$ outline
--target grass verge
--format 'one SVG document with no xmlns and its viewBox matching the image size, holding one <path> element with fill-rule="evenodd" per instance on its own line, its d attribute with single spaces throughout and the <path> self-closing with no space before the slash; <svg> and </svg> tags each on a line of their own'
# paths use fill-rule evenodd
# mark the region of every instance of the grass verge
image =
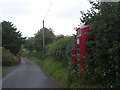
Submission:
<svg viewBox="0 0 120 90">
<path fill-rule="evenodd" d="M 28 59 L 32 60 L 34 62 L 39 66 L 43 67 L 46 71 L 50 77 L 51 77 L 56 81 L 64 88 L 101 88 L 101 86 L 97 85 L 92 86 L 88 85 L 80 85 L 80 79 L 76 78 L 76 76 L 69 73 L 67 69 L 63 68 L 62 69 L 62 64 L 59 62 L 54 60 L 54 58 L 50 57 L 47 58 L 43 60 L 38 59 L 33 57 L 29 57 Z M 24 57 L 26 58 L 28 57 Z"/>
<path fill-rule="evenodd" d="M 38 65 L 44 68 L 50 77 L 51 77 L 56 81 L 63 87 L 66 88 L 68 86 L 67 83 L 67 79 L 68 75 L 67 77 L 68 73 L 67 70 L 63 68 L 60 67 L 62 66 L 60 62 L 55 61 L 54 59 L 49 57 L 49 58 L 44 59 L 46 60 L 40 60 L 36 58 L 30 57 L 29 59 L 36 63 Z"/>
</svg>

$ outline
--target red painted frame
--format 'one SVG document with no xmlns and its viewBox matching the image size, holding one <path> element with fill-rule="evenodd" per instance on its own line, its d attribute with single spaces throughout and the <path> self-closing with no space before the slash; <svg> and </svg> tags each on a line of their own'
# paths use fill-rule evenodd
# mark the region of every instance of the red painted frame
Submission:
<svg viewBox="0 0 120 90">
<path fill-rule="evenodd" d="M 77 68 L 78 76 L 81 80 L 82 76 L 82 70 L 86 69 L 85 68 L 84 61 L 83 57 L 85 56 L 89 56 L 87 52 L 86 53 L 86 48 L 88 52 L 89 49 L 87 45 L 86 47 L 86 43 L 88 43 L 88 39 L 90 39 L 94 37 L 91 35 L 89 35 L 89 31 L 90 32 L 93 30 L 90 30 L 90 26 L 88 25 L 86 25 L 80 28 L 77 28 L 76 32 L 77 30 L 76 43 L 76 49 L 71 49 L 71 58 L 73 62 L 74 60 L 77 64 Z"/>
</svg>

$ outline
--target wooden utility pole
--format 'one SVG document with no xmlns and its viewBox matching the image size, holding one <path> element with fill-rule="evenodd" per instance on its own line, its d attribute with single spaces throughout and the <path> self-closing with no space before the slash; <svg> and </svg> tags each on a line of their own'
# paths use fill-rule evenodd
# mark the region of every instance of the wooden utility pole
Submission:
<svg viewBox="0 0 120 90">
<path fill-rule="evenodd" d="M 44 27 L 44 19 L 43 21 L 43 51 L 45 54 L 45 38 Z"/>
</svg>

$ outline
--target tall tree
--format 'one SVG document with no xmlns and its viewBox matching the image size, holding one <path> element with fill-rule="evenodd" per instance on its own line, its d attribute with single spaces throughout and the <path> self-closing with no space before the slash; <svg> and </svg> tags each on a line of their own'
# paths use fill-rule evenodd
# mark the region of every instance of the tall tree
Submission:
<svg viewBox="0 0 120 90">
<path fill-rule="evenodd" d="M 43 29 L 43 28 L 39 30 L 41 31 L 38 31 L 35 35 L 35 45 L 36 51 L 39 51 L 43 49 Z M 44 28 L 45 36 L 45 45 L 52 43 L 55 39 L 55 36 L 52 30 L 53 29 L 50 29 Z"/>
<path fill-rule="evenodd" d="M 21 46 L 21 44 L 23 44 L 25 38 L 23 38 L 21 32 L 19 31 L 17 31 L 17 29 L 12 23 L 12 22 L 7 21 L 3 21 L 2 24 L 2 47 L 3 47 L 10 50 L 12 53 L 16 55 L 19 51 Z"/>
<path fill-rule="evenodd" d="M 26 41 L 25 39 L 24 48 L 26 48 L 31 51 L 35 49 L 35 38 L 33 37 L 28 38 Z"/>
</svg>

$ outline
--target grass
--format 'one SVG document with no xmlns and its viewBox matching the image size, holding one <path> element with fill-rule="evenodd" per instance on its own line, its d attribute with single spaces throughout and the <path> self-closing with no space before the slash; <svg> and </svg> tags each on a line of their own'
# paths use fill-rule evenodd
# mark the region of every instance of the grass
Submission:
<svg viewBox="0 0 120 90">
<path fill-rule="evenodd" d="M 66 69 L 62 68 L 61 67 L 61 63 L 56 61 L 52 58 L 46 58 L 45 60 L 41 60 L 31 57 L 32 58 L 28 58 L 37 64 L 38 65 L 42 67 L 47 71 L 48 75 L 52 77 L 54 80 L 55 78 L 55 82 L 56 81 L 60 84 L 61 84 L 62 87 L 66 88 L 67 86 L 67 79 L 68 75 L 67 77 L 68 74 Z"/>
<path fill-rule="evenodd" d="M 38 65 L 44 68 L 50 77 L 51 77 L 61 85 L 62 87 L 67 88 L 103 88 L 101 86 L 97 85 L 92 86 L 88 85 L 80 85 L 80 81 L 77 77 L 76 79 L 76 76 L 72 75 L 73 76 L 69 75 L 70 73 L 64 68 L 62 68 L 62 64 L 60 62 L 53 60 L 55 59 L 50 57 L 43 60 L 40 60 L 36 58 L 32 57 L 29 58 L 29 59 L 36 63 Z M 25 58 L 27 58 L 26 56 Z"/>
</svg>

